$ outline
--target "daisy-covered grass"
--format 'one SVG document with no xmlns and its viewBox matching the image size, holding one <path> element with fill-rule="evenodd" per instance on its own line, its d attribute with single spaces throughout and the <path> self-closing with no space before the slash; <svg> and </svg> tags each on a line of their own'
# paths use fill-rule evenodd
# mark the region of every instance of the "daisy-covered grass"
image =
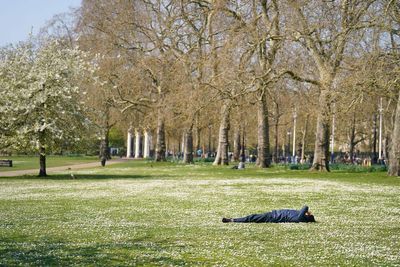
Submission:
<svg viewBox="0 0 400 267">
<path fill-rule="evenodd" d="M 303 266 L 307 265 L 322 266 L 332 265 L 347 266 L 400 266 L 400 179 L 387 177 L 384 172 L 366 173 L 353 173 L 335 172 L 324 174 L 274 168 L 263 170 L 250 166 L 243 170 L 234 170 L 227 167 L 216 167 L 206 163 L 191 165 L 131 161 L 102 168 L 75 171 L 75 180 L 70 180 L 70 174 L 61 172 L 46 179 L 24 177 L 0 179 L 0 265 L 57 265 L 61 266 L 78 265 L 84 266 L 91 265 L 228 266 Z M 221 224 L 222 217 L 236 217 L 283 208 L 300 208 L 305 204 L 309 205 L 318 222 L 313 224 Z"/>
</svg>

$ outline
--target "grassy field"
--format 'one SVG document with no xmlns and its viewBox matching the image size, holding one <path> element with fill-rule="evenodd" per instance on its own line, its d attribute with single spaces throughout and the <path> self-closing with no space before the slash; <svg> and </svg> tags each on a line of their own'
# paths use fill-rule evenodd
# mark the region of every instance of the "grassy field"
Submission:
<svg viewBox="0 0 400 267">
<path fill-rule="evenodd" d="M 279 167 L 263 170 L 250 167 L 244 170 L 234 170 L 227 167 L 215 167 L 208 164 L 185 165 L 166 163 L 158 164 L 142 161 L 131 161 L 100 169 L 82 170 L 73 173 L 78 178 L 71 181 L 69 173 L 60 173 L 45 179 L 33 178 L 0 178 L 0 265 L 56 265 L 61 266 L 78 265 L 82 266 L 99 265 L 226 266 L 400 266 L 400 178 L 387 178 L 385 173 L 356 173 L 334 172 L 327 174 L 311 173 L 307 171 L 289 170 Z M 308 203 L 318 222 L 314 224 L 221 224 L 221 217 L 235 217 L 282 208 L 299 208 Z"/>
<path fill-rule="evenodd" d="M 39 169 L 39 157 L 25 156 L 12 156 L 6 157 L 4 156 L 0 156 L 0 159 L 8 159 L 13 161 L 13 167 L 0 167 L 0 172 L 7 171 L 23 170 L 32 169 Z M 98 157 L 94 156 L 73 156 L 69 157 L 65 156 L 46 156 L 46 163 L 47 167 L 54 167 L 70 165 L 98 161 Z"/>
</svg>

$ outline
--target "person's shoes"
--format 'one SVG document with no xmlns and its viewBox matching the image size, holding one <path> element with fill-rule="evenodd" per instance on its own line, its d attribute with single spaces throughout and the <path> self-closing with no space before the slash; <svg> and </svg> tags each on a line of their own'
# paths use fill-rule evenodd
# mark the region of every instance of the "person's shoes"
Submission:
<svg viewBox="0 0 400 267">
<path fill-rule="evenodd" d="M 229 223 L 233 221 L 231 218 L 223 218 L 222 221 L 224 223 Z"/>
</svg>

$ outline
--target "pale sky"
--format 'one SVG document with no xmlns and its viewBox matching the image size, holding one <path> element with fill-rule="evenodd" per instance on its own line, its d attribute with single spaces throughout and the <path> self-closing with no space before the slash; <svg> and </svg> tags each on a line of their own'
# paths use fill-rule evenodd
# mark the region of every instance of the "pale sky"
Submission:
<svg viewBox="0 0 400 267">
<path fill-rule="evenodd" d="M 68 12 L 70 7 L 79 7 L 81 3 L 81 0 L 0 0 L 0 47 L 10 43 L 15 43 L 19 41 L 23 41 L 27 39 L 31 31 L 35 34 L 37 34 L 40 28 L 44 26 L 46 22 L 51 19 L 54 15 L 61 13 Z"/>
</svg>

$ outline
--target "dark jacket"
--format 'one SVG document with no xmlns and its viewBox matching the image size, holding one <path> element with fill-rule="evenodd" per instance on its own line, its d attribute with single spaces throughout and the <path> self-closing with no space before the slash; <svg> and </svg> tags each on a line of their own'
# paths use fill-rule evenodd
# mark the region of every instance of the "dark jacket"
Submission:
<svg viewBox="0 0 400 267">
<path fill-rule="evenodd" d="M 308 206 L 302 206 L 304 207 L 300 210 L 286 209 L 277 210 L 273 210 L 271 213 L 270 219 L 271 221 L 270 222 L 282 223 L 287 222 L 297 223 L 302 222 L 307 222 L 305 215 L 309 208 Z"/>
</svg>

